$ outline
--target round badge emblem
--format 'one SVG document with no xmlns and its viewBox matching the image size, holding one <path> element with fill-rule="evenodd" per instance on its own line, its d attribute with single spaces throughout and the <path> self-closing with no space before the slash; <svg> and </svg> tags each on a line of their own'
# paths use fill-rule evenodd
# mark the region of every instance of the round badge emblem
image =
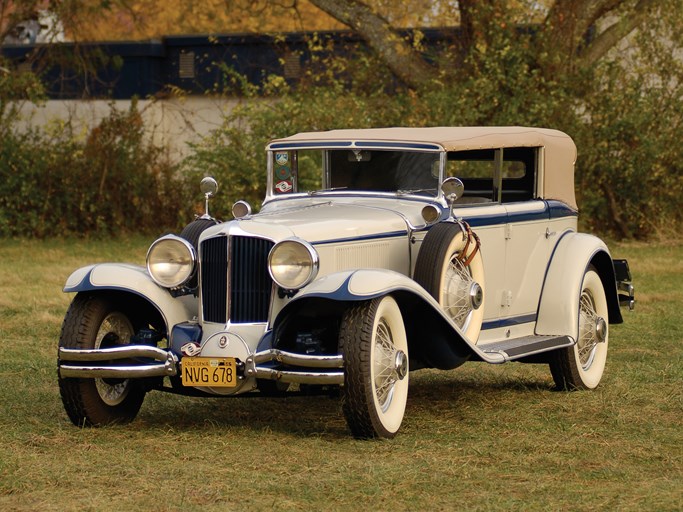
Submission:
<svg viewBox="0 0 683 512">
<path fill-rule="evenodd" d="M 275 186 L 276 191 L 280 193 L 286 193 L 292 191 L 293 186 L 291 182 L 287 181 L 279 181 Z"/>
<path fill-rule="evenodd" d="M 280 167 L 276 168 L 275 173 L 277 178 L 281 180 L 285 180 L 289 178 L 291 175 L 290 168 L 287 166 L 282 166 L 284 167 Z"/>
</svg>

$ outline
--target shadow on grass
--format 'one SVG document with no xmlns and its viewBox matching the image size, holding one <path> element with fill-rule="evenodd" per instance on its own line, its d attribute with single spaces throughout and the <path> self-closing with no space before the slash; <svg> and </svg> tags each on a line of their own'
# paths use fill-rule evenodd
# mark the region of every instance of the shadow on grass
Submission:
<svg viewBox="0 0 683 512">
<path fill-rule="evenodd" d="M 320 396 L 249 397 L 206 398 L 176 396 L 163 393 L 154 393 L 149 395 L 137 421 L 153 427 L 190 431 L 220 429 L 260 432 L 269 431 L 299 436 L 320 436 L 335 438 L 349 438 L 350 434 L 342 412 L 340 398 L 336 396 Z M 553 389 L 552 383 L 545 380 L 529 377 L 519 378 L 508 377 L 502 378 L 494 374 L 476 378 L 472 375 L 461 377 L 456 373 L 429 371 L 425 374 L 418 372 L 412 374 L 406 416 L 409 420 L 411 414 L 420 415 L 419 422 L 439 421 L 446 417 L 460 416 L 465 410 L 474 415 L 479 407 L 508 409 L 516 403 L 522 403 L 541 393 L 550 393 Z"/>
</svg>

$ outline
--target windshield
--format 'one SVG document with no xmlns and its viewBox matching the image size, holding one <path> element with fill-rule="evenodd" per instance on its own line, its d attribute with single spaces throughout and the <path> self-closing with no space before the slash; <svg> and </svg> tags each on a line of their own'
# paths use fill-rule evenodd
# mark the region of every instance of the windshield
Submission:
<svg viewBox="0 0 683 512">
<path fill-rule="evenodd" d="M 304 192 L 313 193 L 334 190 L 344 190 L 437 196 L 440 167 L 440 152 L 403 151 L 368 149 L 329 149 L 301 150 L 272 151 L 272 174 L 273 192 L 276 196 Z"/>
</svg>

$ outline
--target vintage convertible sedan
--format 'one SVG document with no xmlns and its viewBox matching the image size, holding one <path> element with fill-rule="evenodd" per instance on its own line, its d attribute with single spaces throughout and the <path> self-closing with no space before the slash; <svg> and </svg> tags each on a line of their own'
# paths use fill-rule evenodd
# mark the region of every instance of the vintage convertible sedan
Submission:
<svg viewBox="0 0 683 512">
<path fill-rule="evenodd" d="M 451 370 L 467 362 L 498 364 L 515 361 L 548 365 L 558 389 L 595 389 L 604 373 L 610 325 L 622 322 L 621 305 L 633 307 L 634 293 L 627 261 L 612 259 L 606 245 L 594 236 L 577 232 L 577 208 L 573 183 L 576 148 L 571 138 L 560 131 L 523 127 L 448 127 L 341 130 L 299 134 L 268 143 L 267 194 L 258 214 L 243 200 L 233 206 L 234 221 L 220 222 L 209 215 L 209 200 L 218 185 L 210 176 L 202 181 L 207 211 L 177 235 L 162 236 L 149 247 L 146 267 L 112 263 L 79 268 L 67 280 L 64 291 L 76 294 L 64 320 L 59 346 L 58 372 L 61 395 L 68 417 L 79 427 L 132 421 L 149 391 L 158 390 L 198 396 L 281 395 L 312 392 L 338 394 L 350 430 L 356 438 L 394 437 L 403 422 L 411 371 L 427 368 Z"/>
</svg>

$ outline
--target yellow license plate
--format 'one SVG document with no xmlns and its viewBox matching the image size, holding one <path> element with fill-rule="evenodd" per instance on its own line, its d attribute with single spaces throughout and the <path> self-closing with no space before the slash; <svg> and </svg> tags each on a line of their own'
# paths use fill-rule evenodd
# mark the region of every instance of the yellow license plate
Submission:
<svg viewBox="0 0 683 512">
<path fill-rule="evenodd" d="M 236 362 L 234 358 L 189 357 L 188 357 L 182 358 L 182 372 L 181 377 L 183 386 L 229 387 L 234 387 L 237 385 Z"/>
</svg>

